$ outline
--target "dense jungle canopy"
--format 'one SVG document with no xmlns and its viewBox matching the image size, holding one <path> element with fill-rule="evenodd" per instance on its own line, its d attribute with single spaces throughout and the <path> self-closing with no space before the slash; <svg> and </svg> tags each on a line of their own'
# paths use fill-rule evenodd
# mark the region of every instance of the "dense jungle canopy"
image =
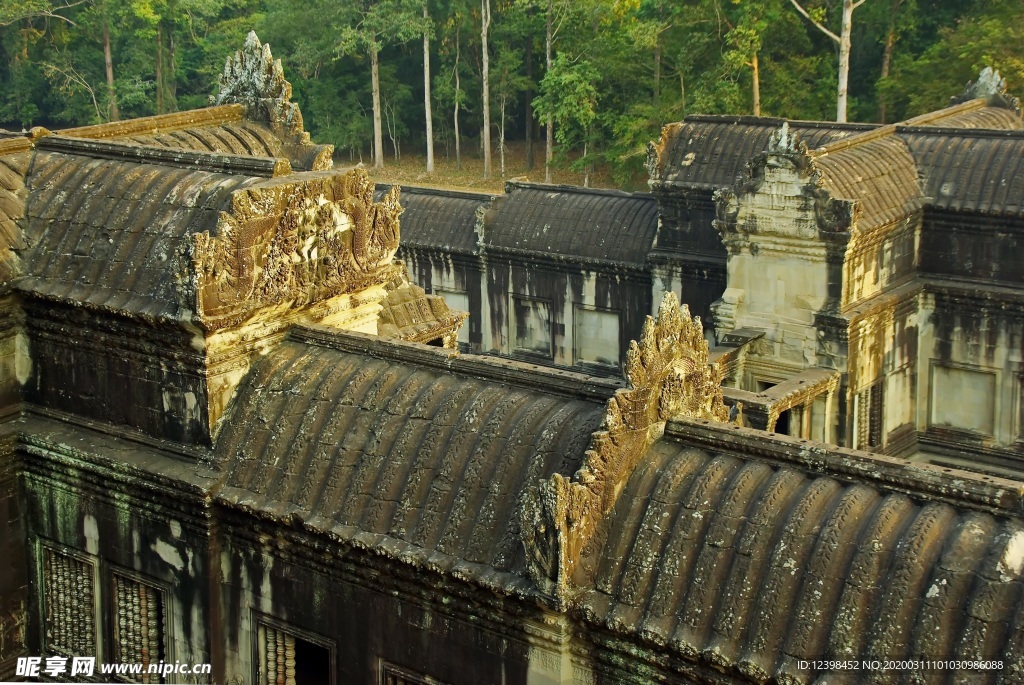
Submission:
<svg viewBox="0 0 1024 685">
<path fill-rule="evenodd" d="M 645 147 L 663 124 L 693 113 L 759 114 L 804 119 L 835 119 L 843 42 L 849 46 L 848 120 L 891 122 L 942 106 L 986 65 L 1000 70 L 1011 92 L 1024 92 L 1024 2 L 1017 0 L 685 0 L 244 0 L 0 0 L 0 127 L 18 130 L 35 126 L 58 128 L 206 106 L 227 55 L 241 46 L 248 31 L 254 28 L 284 65 L 314 139 L 335 145 L 340 157 L 373 162 L 374 111 L 380 120 L 380 164 L 403 153 L 424 156 L 429 124 L 437 155 L 478 154 L 507 140 L 528 141 L 542 166 L 548 121 L 553 131 L 554 164 L 602 165 L 624 182 L 641 174 Z"/>
</svg>

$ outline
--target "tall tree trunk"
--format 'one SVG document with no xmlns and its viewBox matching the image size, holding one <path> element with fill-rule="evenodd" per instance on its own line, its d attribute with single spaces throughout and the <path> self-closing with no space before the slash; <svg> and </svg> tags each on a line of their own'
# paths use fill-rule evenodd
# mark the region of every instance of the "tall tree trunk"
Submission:
<svg viewBox="0 0 1024 685">
<path fill-rule="evenodd" d="M 753 55 L 750 65 L 752 69 L 752 84 L 753 116 L 761 116 L 759 77 L 759 60 L 756 51 Z"/>
<path fill-rule="evenodd" d="M 177 111 L 176 100 L 176 79 L 175 46 L 174 42 L 173 27 L 167 28 L 168 46 L 168 68 L 165 74 L 165 84 L 166 90 L 165 105 L 169 111 Z"/>
<path fill-rule="evenodd" d="M 431 92 L 430 70 L 429 23 L 428 3 L 424 0 L 423 7 L 424 30 L 423 41 L 424 77 L 424 85 L 425 93 L 424 97 L 427 155 L 427 174 L 434 172 L 434 153 L 432 127 Z"/>
<path fill-rule="evenodd" d="M 534 127 L 532 101 L 533 99 L 533 91 L 532 87 L 533 79 L 533 42 L 532 37 L 528 37 L 526 43 L 525 58 L 526 74 L 529 85 L 525 92 L 525 144 L 526 170 L 532 170 L 534 166 Z"/>
<path fill-rule="evenodd" d="M 484 179 L 490 179 L 492 174 L 492 164 L 490 130 L 489 69 L 489 62 L 488 35 L 491 19 L 490 0 L 481 0 L 481 33 L 482 55 L 482 93 L 483 127 L 482 137 L 484 158 L 484 166 L 483 175 Z"/>
<path fill-rule="evenodd" d="M 896 14 L 901 0 L 892 0 L 891 5 L 890 21 L 885 43 L 881 68 L 880 78 L 885 79 L 889 76 L 896 37 Z M 886 124 L 887 110 L 887 103 L 884 93 L 879 98 L 878 122 L 882 124 Z"/>
<path fill-rule="evenodd" d="M 685 117 L 686 109 L 686 98 L 685 75 L 684 71 L 681 66 L 679 70 L 680 88 L 680 104 L 682 111 L 682 113 Z"/>
<path fill-rule="evenodd" d="M 155 76 L 156 84 L 156 107 L 158 115 L 164 113 L 164 96 L 162 67 L 163 57 L 163 38 L 162 27 L 157 25 L 157 48 Z"/>
<path fill-rule="evenodd" d="M 552 172 L 551 167 L 553 156 L 553 116 L 550 112 L 546 118 L 546 140 L 545 163 L 545 183 L 552 183 Z M 549 73 L 552 67 L 552 44 L 553 14 L 554 10 L 553 5 L 553 0 L 548 0 L 548 4 L 546 22 L 546 44 L 545 48 L 546 56 L 546 74 Z"/>
<path fill-rule="evenodd" d="M 499 141 L 500 171 L 502 179 L 506 174 L 505 155 L 505 131 L 506 119 L 505 114 L 507 98 L 503 95 L 500 99 L 500 118 Z"/>
<path fill-rule="evenodd" d="M 111 121 L 115 121 L 119 120 L 119 112 L 117 104 L 110 37 L 108 21 L 104 20 L 103 25 L 103 41 L 105 68 L 108 91 L 108 107 L 109 117 Z"/>
<path fill-rule="evenodd" d="M 839 46 L 839 59 L 837 101 L 837 122 L 847 122 L 847 105 L 849 62 L 851 48 L 852 18 L 853 11 L 866 1 L 864 0 L 843 0 L 843 7 L 840 36 L 835 34 L 814 18 L 795 0 L 789 0 L 802 16 L 814 24 L 817 28 Z"/>
<path fill-rule="evenodd" d="M 844 0 L 839 48 L 839 61 L 837 107 L 837 122 L 847 122 L 848 77 L 851 46 L 852 16 L 854 5 L 853 0 Z"/>
<path fill-rule="evenodd" d="M 590 163 L 586 159 L 588 151 L 588 142 L 585 138 L 583 152 L 584 161 L 585 159 L 584 172 L 583 187 L 589 187 Z M 587 135 L 589 138 L 589 130 Z"/>
<path fill-rule="evenodd" d="M 654 90 L 653 92 L 655 105 L 659 102 L 660 98 L 661 61 L 661 39 L 659 34 L 654 50 Z"/>
<path fill-rule="evenodd" d="M 455 96 L 454 119 L 454 132 L 457 170 L 461 171 L 461 149 L 459 125 L 460 89 L 459 60 L 460 55 L 459 42 L 459 32 L 457 28 L 456 33 L 456 57 L 454 70 L 455 80 Z"/>
<path fill-rule="evenodd" d="M 379 79 L 379 55 L 377 50 L 371 48 L 370 52 L 371 62 L 371 74 L 372 96 L 374 146 L 374 168 L 384 168 L 383 141 Z"/>
</svg>

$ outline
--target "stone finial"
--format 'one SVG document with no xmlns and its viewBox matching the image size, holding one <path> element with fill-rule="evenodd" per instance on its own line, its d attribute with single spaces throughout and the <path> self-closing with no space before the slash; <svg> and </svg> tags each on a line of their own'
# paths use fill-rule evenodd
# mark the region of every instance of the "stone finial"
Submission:
<svg viewBox="0 0 1024 685">
<path fill-rule="evenodd" d="M 655 143 L 652 141 L 647 143 L 646 148 L 646 155 L 644 163 L 644 167 L 648 174 L 648 178 L 649 182 L 657 180 L 659 152 Z"/>
<path fill-rule="evenodd" d="M 227 58 L 223 73 L 219 79 L 219 93 L 213 98 L 216 105 L 241 104 L 246 108 L 246 118 L 264 123 L 276 134 L 282 137 L 299 138 L 304 135 L 302 115 L 298 105 L 291 101 L 292 85 L 285 79 L 281 61 L 273 59 L 269 44 L 262 44 L 254 31 L 250 31 L 242 49 Z"/>
<path fill-rule="evenodd" d="M 691 317 L 685 304 L 681 309 L 674 294 L 666 293 L 656 319 L 648 316 L 639 342 L 633 341 L 627 354 L 626 375 L 630 387 L 617 391 L 608 403 L 602 427 L 594 435 L 583 465 L 571 479 L 557 474 L 529 491 L 523 511 L 522 527 L 529 574 L 538 587 L 561 603 L 566 600 L 571 575 L 599 519 L 610 511 L 638 462 L 661 435 L 668 419 L 679 417 L 728 421 L 728 410 L 722 401 L 721 368 L 710 363 L 708 346 L 699 317 Z"/>
<path fill-rule="evenodd" d="M 786 155 L 801 154 L 806 152 L 806 147 L 797 132 L 791 131 L 788 122 L 783 122 L 782 126 L 778 129 L 772 132 L 768 143 L 767 150 L 768 154 Z"/>
<path fill-rule="evenodd" d="M 985 67 L 980 73 L 978 78 L 974 81 L 968 82 L 961 94 L 952 98 L 949 104 L 954 105 L 977 99 L 995 99 L 1000 100 L 1007 106 L 1015 111 L 1020 111 L 1019 99 L 1008 95 L 1006 88 L 1006 81 L 1001 76 L 999 72 L 991 67 Z"/>
</svg>

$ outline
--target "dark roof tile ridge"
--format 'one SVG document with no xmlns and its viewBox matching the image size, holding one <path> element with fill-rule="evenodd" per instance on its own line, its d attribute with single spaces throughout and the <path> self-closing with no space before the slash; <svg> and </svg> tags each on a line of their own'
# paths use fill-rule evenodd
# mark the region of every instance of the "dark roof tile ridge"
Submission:
<svg viewBox="0 0 1024 685">
<path fill-rule="evenodd" d="M 126 120 L 72 128 L 56 131 L 56 135 L 93 139 L 116 138 L 136 135 L 161 133 L 193 127 L 212 126 L 243 120 L 244 108 L 237 104 L 229 104 Z"/>
<path fill-rule="evenodd" d="M 594 188 L 565 184 L 549 184 L 537 182 L 517 181 L 506 181 L 504 193 L 509 194 L 516 189 L 545 191 L 550 192 L 560 192 L 609 196 L 630 199 L 645 199 L 651 197 L 651 193 L 647 191 L 628 191 L 611 188 Z"/>
<path fill-rule="evenodd" d="M 403 183 L 395 184 L 391 183 L 375 182 L 375 188 L 378 190 L 387 190 L 396 185 L 398 186 L 403 194 L 405 193 L 421 195 L 430 195 L 462 199 L 478 200 L 482 202 L 489 202 L 502 193 L 490 193 L 465 190 L 413 185 Z"/>
<path fill-rule="evenodd" d="M 787 122 L 791 127 L 839 130 L 864 131 L 873 130 L 882 125 L 869 122 L 836 122 L 816 120 L 789 119 L 782 117 L 773 117 L 746 115 L 691 114 L 684 117 L 683 122 L 728 123 L 734 123 L 761 126 L 767 128 L 777 128 Z"/>
<path fill-rule="evenodd" d="M 814 157 L 818 157 L 846 150 L 856 146 L 895 135 L 900 127 L 921 127 L 948 117 L 973 111 L 987 106 L 987 99 L 976 99 L 921 115 L 899 122 L 880 126 L 876 128 L 848 138 L 831 142 L 808 152 Z"/>
<path fill-rule="evenodd" d="M 669 422 L 665 432 L 666 437 L 678 443 L 715 453 L 722 452 L 794 467 L 807 472 L 906 494 L 919 499 L 945 502 L 954 506 L 975 509 L 1006 516 L 1024 516 L 1024 481 L 986 475 L 924 463 L 910 461 L 903 458 L 868 452 L 705 420 L 677 419 Z"/>
<path fill-rule="evenodd" d="M 897 124 L 897 134 L 905 134 L 939 136 L 953 135 L 965 138 L 1001 138 L 1014 139 L 1019 138 L 1024 139 L 1024 128 L 1018 129 L 959 128 L 921 125 L 923 126 Z"/>
<path fill-rule="evenodd" d="M 490 356 L 469 354 L 463 355 L 455 350 L 384 338 L 371 334 L 347 331 L 314 324 L 300 324 L 290 330 L 289 339 L 297 342 L 335 349 L 346 353 L 364 355 L 508 384 L 535 391 L 594 402 L 604 402 L 625 385 L 624 381 L 587 375 L 582 373 L 535 365 L 520 361 Z"/>
<path fill-rule="evenodd" d="M 267 177 L 275 177 L 291 174 L 292 170 L 289 161 L 283 158 L 262 157 L 187 150 L 157 146 L 148 146 L 59 135 L 51 135 L 40 138 L 36 143 L 37 148 L 53 152 L 129 162 L 156 164 L 220 173 Z"/>
</svg>

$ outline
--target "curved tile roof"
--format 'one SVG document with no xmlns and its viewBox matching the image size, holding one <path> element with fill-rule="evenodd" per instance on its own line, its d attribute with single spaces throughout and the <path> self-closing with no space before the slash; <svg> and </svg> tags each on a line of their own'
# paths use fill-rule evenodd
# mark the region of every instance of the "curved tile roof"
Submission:
<svg viewBox="0 0 1024 685">
<path fill-rule="evenodd" d="M 320 331 L 323 339 L 290 339 L 256 364 L 235 394 L 215 447 L 217 466 L 227 478 L 221 495 L 230 503 L 293 518 L 361 544 L 372 545 L 404 559 L 417 558 L 439 564 L 482 565 L 482 572 L 522 571 L 524 561 L 517 514 L 524 487 L 555 472 L 572 473 L 579 465 L 604 412 L 603 395 L 567 395 L 507 380 L 528 369 L 526 364 L 472 357 L 451 358 L 452 352 L 408 343 L 388 343 L 373 337 Z M 546 373 L 576 383 L 593 381 L 569 372 Z M 528 368 L 534 381 L 544 373 Z"/>
<path fill-rule="evenodd" d="M 216 232 L 218 212 L 228 208 L 232 192 L 255 180 L 250 177 L 131 162 L 37 151 L 27 181 L 26 230 L 28 246 L 23 252 L 24 274 L 20 287 L 47 297 L 76 300 L 96 306 L 125 310 L 161 318 L 178 318 L 177 276 L 187 236 L 204 230 Z"/>
<path fill-rule="evenodd" d="M 25 179 L 30 159 L 29 145 L 25 137 L 0 138 L 0 289 L 7 289 L 18 270 L 15 252 L 23 248 L 25 243 L 22 226 L 27 192 L 25 186 Z"/>
<path fill-rule="evenodd" d="M 238 121 L 212 126 L 197 127 L 131 136 L 120 141 L 125 143 L 209 152 L 214 152 L 247 156 L 286 157 L 281 140 L 264 126 L 249 121 Z"/>
<path fill-rule="evenodd" d="M 690 659 L 762 681 L 775 677 L 781 682 L 834 682 L 796 667 L 799 659 L 892 658 L 923 656 L 933 658 L 1000 659 L 1019 666 L 1024 658 L 1024 603 L 1021 599 L 1021 580 L 1024 569 L 1024 521 L 912 498 L 756 460 L 709 453 L 662 440 L 634 472 L 584 564 L 594 570 L 580 603 L 586 617 L 617 632 L 626 630 Z M 841 682 L 862 682 L 869 674 L 858 673 Z M 1001 682 L 1016 682 L 1008 668 Z"/>
<path fill-rule="evenodd" d="M 1017 216 L 1024 215 L 1024 132 L 985 131 L 931 134 L 924 129 L 913 129 L 900 133 L 917 160 L 923 179 L 924 192 L 930 205 L 940 209 Z"/>
<path fill-rule="evenodd" d="M 654 180 L 661 183 L 718 187 L 732 187 L 750 160 L 767 149 L 771 135 L 788 120 L 742 116 L 689 116 L 684 121 L 666 126 L 662 133 L 657 172 Z M 836 124 L 825 122 L 789 121 L 790 130 L 798 133 L 808 148 L 813 148 L 875 128 L 873 124 Z"/>
<path fill-rule="evenodd" d="M 486 216 L 484 242 L 487 249 L 531 252 L 554 257 L 575 257 L 637 265 L 645 264 L 654 240 L 658 223 L 658 207 L 650 194 L 586 189 L 576 187 L 509 183 L 507 194 L 496 198 Z"/>
<path fill-rule="evenodd" d="M 862 227 L 879 226 L 899 219 L 922 206 L 922 200 L 915 161 L 903 141 L 891 135 L 877 137 L 836 151 L 819 154 L 825 147 L 813 152 L 814 164 L 822 173 L 824 183 L 829 189 L 833 198 L 856 200 L 860 208 L 858 225 Z"/>
<path fill-rule="evenodd" d="M 984 107 L 964 112 L 956 112 L 944 117 L 938 117 L 931 121 L 921 124 L 922 126 L 964 129 L 991 129 L 1006 130 L 1021 129 L 1024 125 L 1020 114 L 1011 109 L 1004 107 Z M 911 120 L 908 124 L 913 124 L 913 120 Z"/>
<path fill-rule="evenodd" d="M 408 247 L 433 249 L 468 254 L 479 253 L 479 236 L 477 232 L 477 211 L 494 199 L 491 195 L 440 190 L 402 185 L 401 190 L 401 203 L 404 209 L 401 220 L 401 244 Z M 378 192 L 389 187 L 378 183 Z"/>
</svg>

